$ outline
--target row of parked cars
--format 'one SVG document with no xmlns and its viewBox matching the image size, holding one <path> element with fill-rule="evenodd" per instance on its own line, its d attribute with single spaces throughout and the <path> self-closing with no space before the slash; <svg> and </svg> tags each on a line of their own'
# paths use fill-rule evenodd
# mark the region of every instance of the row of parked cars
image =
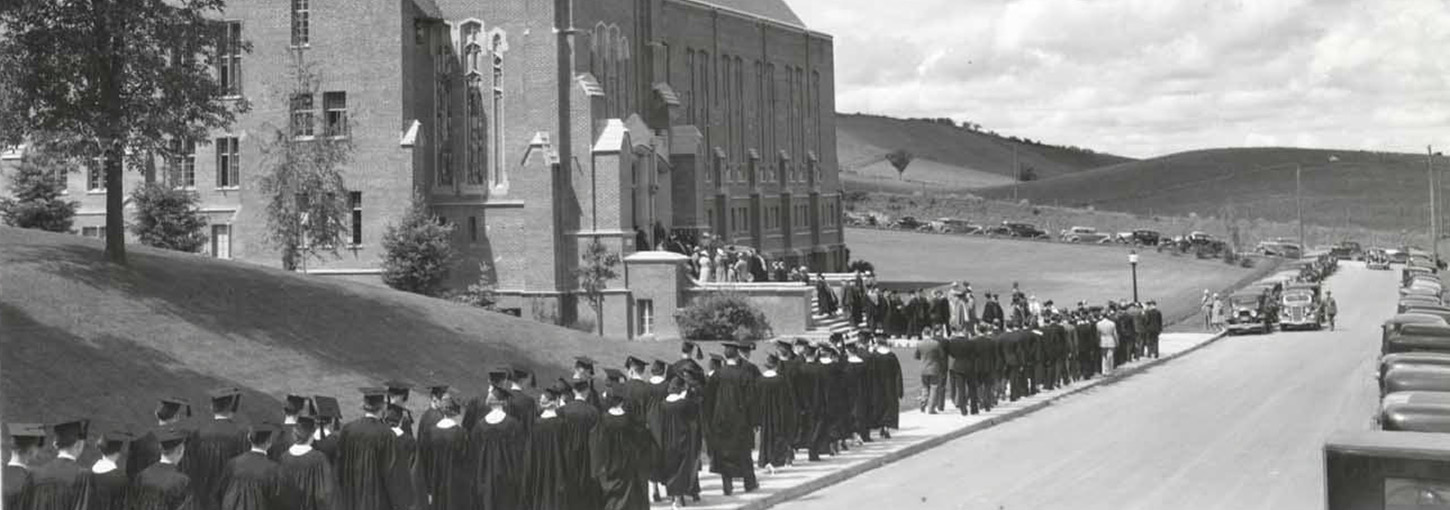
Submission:
<svg viewBox="0 0 1450 510">
<path fill-rule="evenodd" d="M 887 219 L 881 214 L 848 212 L 845 217 L 850 226 L 882 226 L 893 229 L 941 233 L 949 233 L 1032 239 L 1054 239 L 1051 234 L 1032 223 L 1007 220 L 995 225 L 985 225 L 958 218 L 943 217 L 932 220 L 922 220 L 912 216 L 904 216 L 894 219 Z M 1130 232 L 1112 233 L 1100 232 L 1093 227 L 1075 226 L 1059 232 L 1055 238 L 1063 242 L 1097 244 L 1116 243 L 1155 246 L 1164 238 L 1161 233 L 1148 229 L 1140 229 Z M 1196 236 L 1208 236 L 1206 234 L 1195 232 Z"/>
<path fill-rule="evenodd" d="M 1328 255 L 1309 259 L 1302 259 L 1289 264 L 1285 269 L 1247 286 L 1230 295 L 1225 302 L 1225 325 L 1229 334 L 1252 333 L 1267 333 L 1277 330 L 1316 330 L 1322 328 L 1327 319 L 1323 306 L 1322 283 L 1337 270 L 1339 260 Z"/>
<path fill-rule="evenodd" d="M 1375 420 L 1382 430 L 1450 433 L 1450 310 L 1437 264 L 1428 254 L 1418 250 L 1404 250 L 1406 262 L 1401 274 L 1401 283 L 1397 314 L 1382 325 L 1382 349 L 1378 373 L 1381 396 L 1380 408 Z"/>
</svg>

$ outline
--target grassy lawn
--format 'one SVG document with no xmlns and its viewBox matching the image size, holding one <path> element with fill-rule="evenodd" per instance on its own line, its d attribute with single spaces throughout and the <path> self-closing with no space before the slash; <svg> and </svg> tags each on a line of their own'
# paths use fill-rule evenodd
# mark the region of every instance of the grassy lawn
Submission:
<svg viewBox="0 0 1450 510">
<path fill-rule="evenodd" d="M 535 369 L 541 383 L 566 374 L 575 355 L 589 355 L 607 366 L 620 366 L 627 355 L 673 360 L 676 343 L 639 343 L 605 338 L 384 288 L 296 274 L 254 265 L 130 246 L 130 265 L 121 268 L 103 262 L 101 242 L 74 236 L 0 227 L 0 365 L 0 412 L 10 421 L 52 421 L 68 417 L 89 417 L 104 424 L 123 423 L 144 427 L 154 424 L 151 414 L 158 396 L 177 395 L 204 405 L 207 390 L 232 384 L 245 390 L 241 413 L 248 419 L 277 418 L 285 393 L 334 395 L 343 400 L 346 418 L 356 417 L 357 388 L 395 377 L 415 382 L 444 381 L 470 394 L 485 387 L 489 367 L 510 362 Z M 426 399 L 414 398 L 415 413 L 426 405 Z"/>
<path fill-rule="evenodd" d="M 880 281 L 969 281 L 980 301 L 984 292 L 1002 293 L 1005 307 L 1013 281 L 1026 293 L 1070 307 L 1080 300 L 1100 305 L 1109 300 L 1131 299 L 1132 288 L 1126 248 L 1115 246 L 1092 246 L 864 229 L 850 229 L 846 235 L 853 257 L 873 262 Z M 1169 323 L 1194 315 L 1203 290 L 1222 291 L 1271 271 L 1275 264 L 1263 262 L 1251 270 L 1214 261 L 1149 252 L 1140 253 L 1138 276 L 1140 300 L 1156 299 Z M 912 359 L 911 349 L 899 350 L 906 386 L 905 406 L 914 406 L 920 383 L 919 363 Z M 1193 330 L 1191 321 L 1178 327 Z"/>
</svg>

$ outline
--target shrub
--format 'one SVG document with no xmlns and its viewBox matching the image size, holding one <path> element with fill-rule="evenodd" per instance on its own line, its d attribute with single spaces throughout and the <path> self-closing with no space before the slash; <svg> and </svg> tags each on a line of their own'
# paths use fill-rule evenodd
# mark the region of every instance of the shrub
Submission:
<svg viewBox="0 0 1450 510">
<path fill-rule="evenodd" d="M 411 210 L 399 223 L 388 225 L 382 240 L 384 252 L 382 279 L 384 283 L 395 289 L 431 296 L 437 294 L 448 274 L 454 253 L 450 240 L 454 228 L 450 225 L 445 225 L 429 212 L 421 197 L 415 197 Z"/>
<path fill-rule="evenodd" d="M 156 184 L 147 184 L 132 191 L 131 200 L 135 207 L 135 223 L 130 227 L 143 245 L 185 252 L 198 252 L 206 245 L 208 238 L 204 231 L 208 223 L 204 214 L 200 212 L 197 196 L 194 192 Z"/>
<path fill-rule="evenodd" d="M 5 224 L 16 227 L 58 232 L 70 231 L 79 202 L 63 200 L 62 196 L 66 188 L 66 177 L 68 161 L 37 149 L 26 154 L 16 169 L 9 177 L 9 188 L 13 197 L 0 198 L 0 216 Z"/>
<path fill-rule="evenodd" d="M 847 272 L 855 272 L 859 271 L 865 273 L 874 273 L 874 265 L 870 262 L 865 260 L 857 259 L 850 262 L 846 267 Z"/>
<path fill-rule="evenodd" d="M 478 266 L 480 274 L 479 278 L 476 282 L 471 284 L 464 290 L 450 293 L 447 298 L 455 302 L 494 311 L 497 301 L 495 280 L 491 277 L 492 270 L 491 265 L 486 262 L 479 262 Z"/>
<path fill-rule="evenodd" d="M 734 294 L 721 293 L 704 295 L 695 299 L 687 306 L 674 315 L 684 339 L 696 340 L 759 341 L 771 336 L 771 328 L 764 314 L 745 298 Z"/>
</svg>

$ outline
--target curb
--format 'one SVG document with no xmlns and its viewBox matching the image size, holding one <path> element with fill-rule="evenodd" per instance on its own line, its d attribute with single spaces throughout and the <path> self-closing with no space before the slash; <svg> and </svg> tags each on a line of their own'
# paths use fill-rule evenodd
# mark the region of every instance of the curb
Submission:
<svg viewBox="0 0 1450 510">
<path fill-rule="evenodd" d="M 1191 353 L 1210 345 L 1225 337 L 1226 333 L 1221 332 L 1198 344 L 1182 351 L 1115 372 L 1111 375 L 1097 378 L 1093 381 L 1031 405 L 923 441 L 867 461 L 837 471 L 799 485 L 787 488 L 760 499 L 750 501 L 736 508 L 740 510 L 763 510 L 809 494 L 894 462 L 920 453 L 954 440 L 1013 420 L 1046 408 L 1056 401 L 1099 386 L 1110 384 Z"/>
</svg>

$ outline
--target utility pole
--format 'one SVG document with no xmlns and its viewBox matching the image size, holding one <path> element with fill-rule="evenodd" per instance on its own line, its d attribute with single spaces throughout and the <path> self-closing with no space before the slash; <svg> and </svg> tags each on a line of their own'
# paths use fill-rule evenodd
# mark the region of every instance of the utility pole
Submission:
<svg viewBox="0 0 1450 510">
<path fill-rule="evenodd" d="M 1436 190 L 1437 184 L 1433 168 L 1433 150 L 1431 146 L 1427 145 L 1427 172 L 1430 188 L 1430 241 L 1436 264 L 1439 262 L 1438 243 L 1439 234 L 1436 201 Z"/>
<path fill-rule="evenodd" d="M 1298 234 L 1301 251 L 1307 251 L 1302 211 L 1302 181 L 1301 177 L 1302 171 L 1302 165 L 1296 165 L 1296 206 L 1298 225 Z"/>
<path fill-rule="evenodd" d="M 1018 189 L 1020 186 L 1020 169 L 1018 161 L 1018 152 L 1017 147 L 1014 143 L 1013 148 L 1013 160 L 1014 176 L 1013 199 L 1014 203 L 1018 202 Z"/>
</svg>

